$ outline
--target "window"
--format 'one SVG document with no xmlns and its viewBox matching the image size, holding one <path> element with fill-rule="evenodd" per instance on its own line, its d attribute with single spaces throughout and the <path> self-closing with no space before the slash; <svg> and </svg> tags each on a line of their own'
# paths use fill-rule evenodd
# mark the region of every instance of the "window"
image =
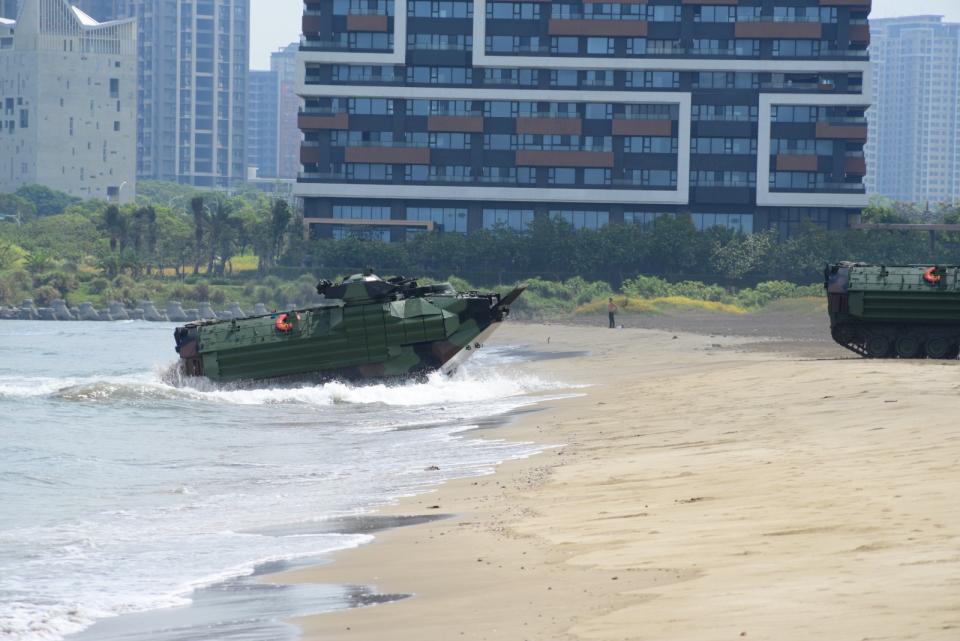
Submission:
<svg viewBox="0 0 960 641">
<path fill-rule="evenodd" d="M 446 232 L 467 233 L 467 217 L 468 213 L 466 208 L 411 207 L 406 208 L 406 219 L 418 221 L 432 221 L 439 226 L 440 230 Z"/>
<path fill-rule="evenodd" d="M 681 14 L 681 7 L 678 5 L 647 5 L 647 20 L 653 22 L 679 22 Z"/>
<path fill-rule="evenodd" d="M 753 233 L 753 215 L 741 213 L 690 213 L 691 221 L 698 230 L 704 230 L 714 227 L 725 227 L 732 230 L 744 233 Z"/>
<path fill-rule="evenodd" d="M 364 115 L 390 115 L 394 113 L 394 100 L 385 99 L 351 98 L 348 103 L 348 111 L 351 114 Z"/>
<path fill-rule="evenodd" d="M 512 20 L 536 20 L 540 18 L 540 4 L 532 2 L 487 2 L 487 19 Z"/>
<path fill-rule="evenodd" d="M 387 206 L 349 205 L 334 205 L 332 209 L 332 218 L 345 219 L 389 220 L 391 217 L 391 208 Z"/>
<path fill-rule="evenodd" d="M 596 230 L 609 224 L 609 212 L 605 211 L 558 210 L 551 210 L 549 214 L 551 218 L 563 220 L 570 224 L 577 230 L 586 229 Z"/>
<path fill-rule="evenodd" d="M 644 227 L 651 227 L 658 218 L 673 215 L 669 213 L 659 212 L 624 212 L 624 222 L 627 224 L 633 224 L 640 225 Z"/>
<path fill-rule="evenodd" d="M 612 116 L 612 104 L 605 104 L 587 103 L 585 106 L 585 119 L 609 120 Z"/>
<path fill-rule="evenodd" d="M 587 168 L 583 170 L 583 182 L 587 185 L 611 185 L 611 175 L 612 173 L 610 169 L 592 168 Z"/>
<path fill-rule="evenodd" d="M 629 185 L 657 188 L 676 188 L 677 182 L 677 172 L 669 170 L 627 170 L 624 172 L 625 178 L 625 183 Z"/>
<path fill-rule="evenodd" d="M 814 40 L 797 40 L 779 39 L 773 41 L 773 48 L 772 53 L 774 57 L 815 57 L 820 55 L 820 41 Z"/>
<path fill-rule="evenodd" d="M 115 78 L 111 78 L 109 81 L 109 90 L 110 98 L 114 99 L 119 98 L 119 79 Z"/>
<path fill-rule="evenodd" d="M 658 71 L 632 71 L 627 73 L 626 78 L 626 86 L 629 88 L 679 88 L 679 78 L 680 74 L 678 72 Z"/>
<path fill-rule="evenodd" d="M 754 106 L 740 105 L 693 105 L 692 110 L 692 121 L 723 121 L 746 122 L 756 122 L 758 119 L 758 107 Z"/>
<path fill-rule="evenodd" d="M 743 155 L 756 154 L 757 150 L 757 143 L 756 139 L 739 138 L 693 138 L 691 141 L 691 152 L 698 154 L 733 155 Z"/>
<path fill-rule="evenodd" d="M 518 113 L 518 106 L 516 102 L 500 101 L 487 101 L 484 106 L 484 116 L 498 118 L 515 118 Z"/>
<path fill-rule="evenodd" d="M 528 229 L 534 218 L 534 211 L 523 209 L 484 209 L 482 213 L 484 229 L 490 229 L 501 226 L 517 231 L 524 231 Z"/>
<path fill-rule="evenodd" d="M 592 37 L 587 37 L 587 54 L 592 55 L 612 55 L 614 52 L 614 38 Z"/>
<path fill-rule="evenodd" d="M 675 154 L 678 152 L 678 139 L 669 137 L 642 137 L 632 136 L 624 138 L 624 151 L 627 153 L 642 153 Z"/>
<path fill-rule="evenodd" d="M 736 171 L 692 171 L 690 175 L 691 179 L 691 186 L 704 187 L 756 187 L 756 176 L 755 172 Z"/>
<path fill-rule="evenodd" d="M 579 53 L 579 38 L 575 37 L 552 37 L 551 40 L 550 49 L 551 53 L 558 54 L 564 54 L 571 55 Z"/>
<path fill-rule="evenodd" d="M 573 168 L 549 168 L 548 173 L 548 183 L 556 185 L 572 185 L 576 183 L 576 170 Z"/>
</svg>

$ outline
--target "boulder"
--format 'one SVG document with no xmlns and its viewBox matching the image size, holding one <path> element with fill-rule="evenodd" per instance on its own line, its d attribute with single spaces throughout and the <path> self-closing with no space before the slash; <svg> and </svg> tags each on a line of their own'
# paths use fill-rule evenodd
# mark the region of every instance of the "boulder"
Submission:
<svg viewBox="0 0 960 641">
<path fill-rule="evenodd" d="M 179 301 L 168 301 L 166 307 L 166 316 L 168 321 L 173 322 L 186 322 L 188 319 Z"/>
<path fill-rule="evenodd" d="M 209 302 L 201 302 L 199 306 L 199 318 L 204 319 L 216 320 L 218 317 L 211 307 Z"/>
<path fill-rule="evenodd" d="M 144 300 L 139 302 L 139 308 L 143 310 L 143 318 L 148 321 L 155 322 L 164 322 L 168 320 L 165 315 L 157 311 L 152 301 Z"/>
<path fill-rule="evenodd" d="M 79 308 L 78 319 L 84 321 L 97 321 L 101 320 L 98 312 L 90 302 L 82 302 Z"/>
<path fill-rule="evenodd" d="M 98 312 L 99 316 L 99 320 L 104 321 L 110 321 L 114 320 L 111 315 L 107 310 L 102 310 Z"/>
<path fill-rule="evenodd" d="M 254 309 L 253 316 L 259 316 L 266 315 L 270 313 L 266 307 L 264 303 L 256 303 Z"/>
<path fill-rule="evenodd" d="M 128 320 L 131 318 L 123 304 L 117 301 L 111 301 L 108 308 L 110 316 L 115 320 Z"/>
<path fill-rule="evenodd" d="M 55 317 L 53 308 L 49 307 L 41 307 L 36 310 L 39 318 L 39 320 L 48 321 L 53 321 L 58 319 Z"/>
<path fill-rule="evenodd" d="M 137 308 L 127 313 L 130 320 L 141 320 L 139 321 L 145 320 L 144 310 L 140 308 Z"/>
<path fill-rule="evenodd" d="M 232 315 L 233 318 L 244 318 L 248 316 L 241 308 L 238 302 L 230 303 L 228 310 Z"/>
<path fill-rule="evenodd" d="M 76 317 L 72 314 L 70 310 L 62 299 L 56 299 L 52 301 L 51 305 L 54 316 L 56 320 L 67 321 L 76 320 Z"/>
<path fill-rule="evenodd" d="M 24 320 L 35 320 L 38 318 L 38 314 L 32 299 L 25 299 L 22 303 L 18 311 L 17 318 Z"/>
</svg>

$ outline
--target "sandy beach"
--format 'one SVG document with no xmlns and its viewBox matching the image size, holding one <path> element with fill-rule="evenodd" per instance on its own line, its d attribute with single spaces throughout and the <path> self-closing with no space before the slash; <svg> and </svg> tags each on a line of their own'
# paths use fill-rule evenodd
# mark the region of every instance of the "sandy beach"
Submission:
<svg viewBox="0 0 960 641">
<path fill-rule="evenodd" d="M 272 581 L 367 585 L 382 593 L 412 594 L 405 600 L 296 620 L 306 640 L 354 639 L 359 641 L 452 640 L 708 640 L 746 638 L 779 640 L 960 639 L 960 515 L 955 498 L 960 479 L 960 370 L 957 363 L 861 360 L 846 353 L 815 332 L 780 336 L 760 319 L 755 329 L 703 328 L 623 329 L 507 324 L 494 339 L 552 353 L 588 352 L 523 364 L 532 374 L 586 387 L 484 434 L 488 438 L 534 441 L 555 446 L 530 459 L 505 463 L 493 476 L 455 481 L 384 510 L 397 515 L 447 515 L 444 519 L 378 533 L 374 543 L 337 555 L 333 563 L 268 578 Z M 825 317 L 818 328 L 827 336 Z"/>
</svg>

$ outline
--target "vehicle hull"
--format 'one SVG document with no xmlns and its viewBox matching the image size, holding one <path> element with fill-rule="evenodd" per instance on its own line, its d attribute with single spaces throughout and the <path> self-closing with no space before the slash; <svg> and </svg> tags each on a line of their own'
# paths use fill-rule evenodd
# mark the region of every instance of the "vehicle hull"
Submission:
<svg viewBox="0 0 960 641">
<path fill-rule="evenodd" d="M 184 374 L 223 381 L 307 378 L 378 379 L 421 375 L 439 369 L 450 371 L 478 348 L 482 342 L 506 317 L 508 308 L 496 294 L 452 294 L 415 297 L 398 300 L 369 301 L 358 304 L 335 300 L 314 307 L 236 320 L 191 324 L 176 330 L 177 346 Z"/>
</svg>

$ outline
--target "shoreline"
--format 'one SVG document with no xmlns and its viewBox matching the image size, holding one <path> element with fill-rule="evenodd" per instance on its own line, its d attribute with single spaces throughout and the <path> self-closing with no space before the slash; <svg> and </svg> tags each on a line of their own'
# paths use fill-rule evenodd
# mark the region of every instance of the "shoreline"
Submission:
<svg viewBox="0 0 960 641">
<path fill-rule="evenodd" d="M 453 514 L 453 518 L 382 532 L 370 544 L 335 554 L 332 563 L 262 578 L 270 582 L 364 585 L 379 593 L 412 594 L 411 598 L 375 606 L 293 619 L 305 641 L 334 638 L 390 639 L 713 639 L 725 636 L 781 637 L 784 629 L 795 630 L 790 638 L 892 638 L 955 639 L 960 621 L 950 587 L 960 575 L 960 559 L 949 553 L 949 542 L 960 538 L 960 520 L 950 502 L 951 468 L 960 458 L 960 433 L 948 417 L 960 409 L 951 379 L 955 364 L 845 359 L 821 363 L 776 351 L 737 351 L 753 339 L 629 330 L 510 324 L 499 337 L 530 344 L 562 352 L 589 350 L 591 355 L 526 364 L 569 383 L 592 383 L 585 396 L 552 401 L 487 432 L 483 437 L 565 445 L 498 466 L 494 475 L 450 481 L 430 493 L 408 498 L 377 513 L 391 515 Z"/>
</svg>

